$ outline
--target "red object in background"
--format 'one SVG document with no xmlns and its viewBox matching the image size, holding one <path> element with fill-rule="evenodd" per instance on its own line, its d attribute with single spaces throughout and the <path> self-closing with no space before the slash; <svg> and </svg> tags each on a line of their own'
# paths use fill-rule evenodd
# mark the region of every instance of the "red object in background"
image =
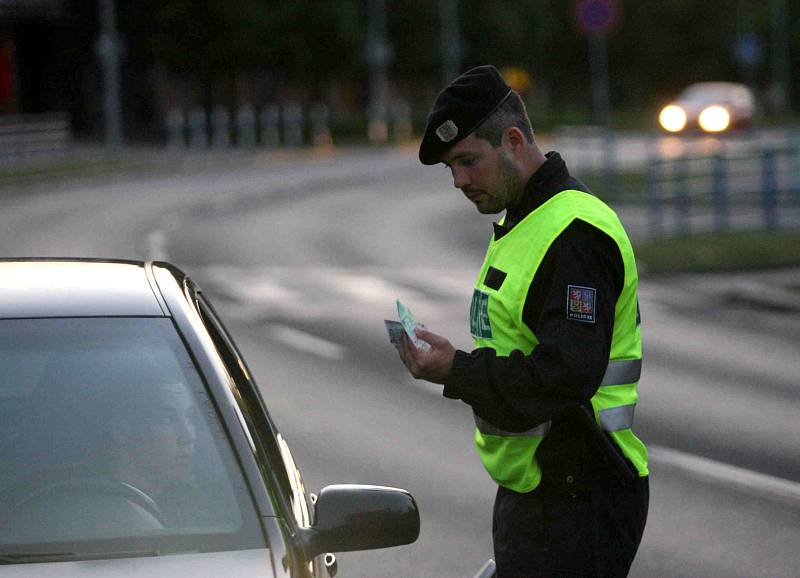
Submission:
<svg viewBox="0 0 800 578">
<path fill-rule="evenodd" d="M 0 110 L 9 109 L 13 103 L 14 93 L 13 61 L 14 49 L 14 43 L 9 39 L 0 39 Z"/>
</svg>

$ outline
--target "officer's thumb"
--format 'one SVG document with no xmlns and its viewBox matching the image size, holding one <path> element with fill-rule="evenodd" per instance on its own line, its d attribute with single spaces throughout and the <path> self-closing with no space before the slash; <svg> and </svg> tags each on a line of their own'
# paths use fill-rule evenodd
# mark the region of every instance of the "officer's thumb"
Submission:
<svg viewBox="0 0 800 578">
<path fill-rule="evenodd" d="M 441 337 L 419 326 L 415 328 L 415 332 L 416 336 L 425 341 L 431 344 L 435 344 L 441 341 Z"/>
</svg>

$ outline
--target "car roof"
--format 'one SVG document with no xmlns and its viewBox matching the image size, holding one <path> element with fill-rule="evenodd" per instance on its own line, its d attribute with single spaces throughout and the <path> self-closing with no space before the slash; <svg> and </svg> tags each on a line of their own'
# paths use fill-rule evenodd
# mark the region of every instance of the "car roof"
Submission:
<svg viewBox="0 0 800 578">
<path fill-rule="evenodd" d="M 167 312 L 151 274 L 147 263 L 134 261 L 87 259 L 37 259 L 0 259 L 0 318 L 111 316 L 166 316 Z"/>
<path fill-rule="evenodd" d="M 751 89 L 744 84 L 724 81 L 707 81 L 688 85 L 681 93 L 681 97 L 690 94 L 702 94 L 706 93 L 714 96 L 731 94 L 737 92 L 752 93 Z"/>
</svg>

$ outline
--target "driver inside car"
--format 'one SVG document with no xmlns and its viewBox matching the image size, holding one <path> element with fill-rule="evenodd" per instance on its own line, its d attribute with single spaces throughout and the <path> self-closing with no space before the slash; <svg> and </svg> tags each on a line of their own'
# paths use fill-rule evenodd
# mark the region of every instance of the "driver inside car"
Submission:
<svg viewBox="0 0 800 578">
<path fill-rule="evenodd" d="M 202 511 L 199 492 L 192 478 L 192 466 L 195 454 L 197 436 L 195 423 L 197 410 L 192 394 L 183 382 L 150 384 L 127 388 L 115 402 L 110 413 L 111 461 L 114 467 L 113 478 L 140 491 L 153 500 L 163 515 L 163 523 L 168 527 L 178 527 L 197 524 Z"/>
</svg>

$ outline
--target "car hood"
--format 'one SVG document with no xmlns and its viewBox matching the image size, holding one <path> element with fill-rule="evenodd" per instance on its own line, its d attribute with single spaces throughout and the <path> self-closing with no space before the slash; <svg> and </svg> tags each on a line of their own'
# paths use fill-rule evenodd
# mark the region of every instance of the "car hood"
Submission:
<svg viewBox="0 0 800 578">
<path fill-rule="evenodd" d="M 239 578 L 275 578 L 268 549 L 256 549 L 239 551 L 207 553 L 194 553 L 144 557 L 81 561 L 66 561 L 43 563 L 0 565 L 0 578 L 22 577 L 53 578 L 106 578 L 110 576 L 117 578 L 152 578 L 182 576 L 190 576 L 194 578 L 217 578 L 221 576 L 235 576 Z"/>
</svg>

